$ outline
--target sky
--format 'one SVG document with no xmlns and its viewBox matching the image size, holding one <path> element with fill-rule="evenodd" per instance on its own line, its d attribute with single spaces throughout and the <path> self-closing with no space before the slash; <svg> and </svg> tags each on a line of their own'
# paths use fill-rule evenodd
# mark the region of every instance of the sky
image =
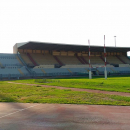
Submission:
<svg viewBox="0 0 130 130">
<path fill-rule="evenodd" d="M 116 36 L 116 46 L 123 47 L 130 47 L 130 0 L 0 0 L 0 53 L 13 53 L 13 46 L 17 43 L 25 42 L 30 41 L 51 42 L 56 43 L 77 44 L 82 45 L 88 45 L 88 39 L 90 39 L 90 44 L 95 45 L 104 46 L 104 34 L 106 38 L 106 46 L 115 46 L 114 36 Z"/>
</svg>

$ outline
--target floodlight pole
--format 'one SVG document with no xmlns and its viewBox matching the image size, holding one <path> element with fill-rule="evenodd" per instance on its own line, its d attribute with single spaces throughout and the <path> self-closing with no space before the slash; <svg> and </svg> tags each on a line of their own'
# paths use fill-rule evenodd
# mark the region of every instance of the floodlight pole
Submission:
<svg viewBox="0 0 130 130">
<path fill-rule="evenodd" d="M 105 72 L 104 70 L 105 79 L 107 79 L 107 75 L 106 64 L 106 54 L 105 41 L 105 34 L 104 36 L 104 53 L 105 65 Z"/>
<path fill-rule="evenodd" d="M 89 79 L 92 79 L 91 67 L 90 60 L 90 41 L 88 39 L 89 49 Z"/>
<path fill-rule="evenodd" d="M 114 36 L 115 40 L 115 48 L 116 46 L 116 36 Z"/>
</svg>

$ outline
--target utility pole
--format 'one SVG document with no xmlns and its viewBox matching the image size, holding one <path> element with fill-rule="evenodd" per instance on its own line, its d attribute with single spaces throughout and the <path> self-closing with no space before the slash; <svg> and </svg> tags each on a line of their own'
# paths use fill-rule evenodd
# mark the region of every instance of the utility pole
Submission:
<svg viewBox="0 0 130 130">
<path fill-rule="evenodd" d="M 115 40 L 115 48 L 116 46 L 116 36 L 114 36 Z"/>
</svg>

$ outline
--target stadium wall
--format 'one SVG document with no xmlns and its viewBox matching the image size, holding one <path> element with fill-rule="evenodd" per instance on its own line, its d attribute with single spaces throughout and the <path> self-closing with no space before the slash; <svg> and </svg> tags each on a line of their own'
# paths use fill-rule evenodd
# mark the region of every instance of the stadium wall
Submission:
<svg viewBox="0 0 130 130">
<path fill-rule="evenodd" d="M 16 43 L 13 47 L 13 53 L 16 54 L 17 54 L 18 50 L 17 44 Z"/>
</svg>

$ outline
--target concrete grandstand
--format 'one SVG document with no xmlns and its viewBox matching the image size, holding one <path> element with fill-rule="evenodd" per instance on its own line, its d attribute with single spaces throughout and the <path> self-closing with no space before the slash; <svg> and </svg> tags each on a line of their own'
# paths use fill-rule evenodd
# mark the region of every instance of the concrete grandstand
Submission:
<svg viewBox="0 0 130 130">
<path fill-rule="evenodd" d="M 88 53 L 89 47 L 85 45 L 78 45 L 62 44 L 52 43 L 32 42 L 29 42 L 25 43 L 16 43 L 13 48 L 13 53 L 15 54 L 0 54 L 0 78 L 20 78 L 33 77 L 54 76 L 62 76 L 81 75 L 88 75 L 89 69 L 89 58 Z M 118 74 L 118 75 L 125 74 L 130 74 L 130 60 L 127 56 L 127 52 L 130 51 L 130 48 L 126 47 L 106 47 L 107 65 L 107 71 L 109 75 L 113 75 Z M 94 76 L 95 75 L 103 75 L 104 73 L 104 47 L 102 46 L 91 46 L 91 68 Z"/>
</svg>

